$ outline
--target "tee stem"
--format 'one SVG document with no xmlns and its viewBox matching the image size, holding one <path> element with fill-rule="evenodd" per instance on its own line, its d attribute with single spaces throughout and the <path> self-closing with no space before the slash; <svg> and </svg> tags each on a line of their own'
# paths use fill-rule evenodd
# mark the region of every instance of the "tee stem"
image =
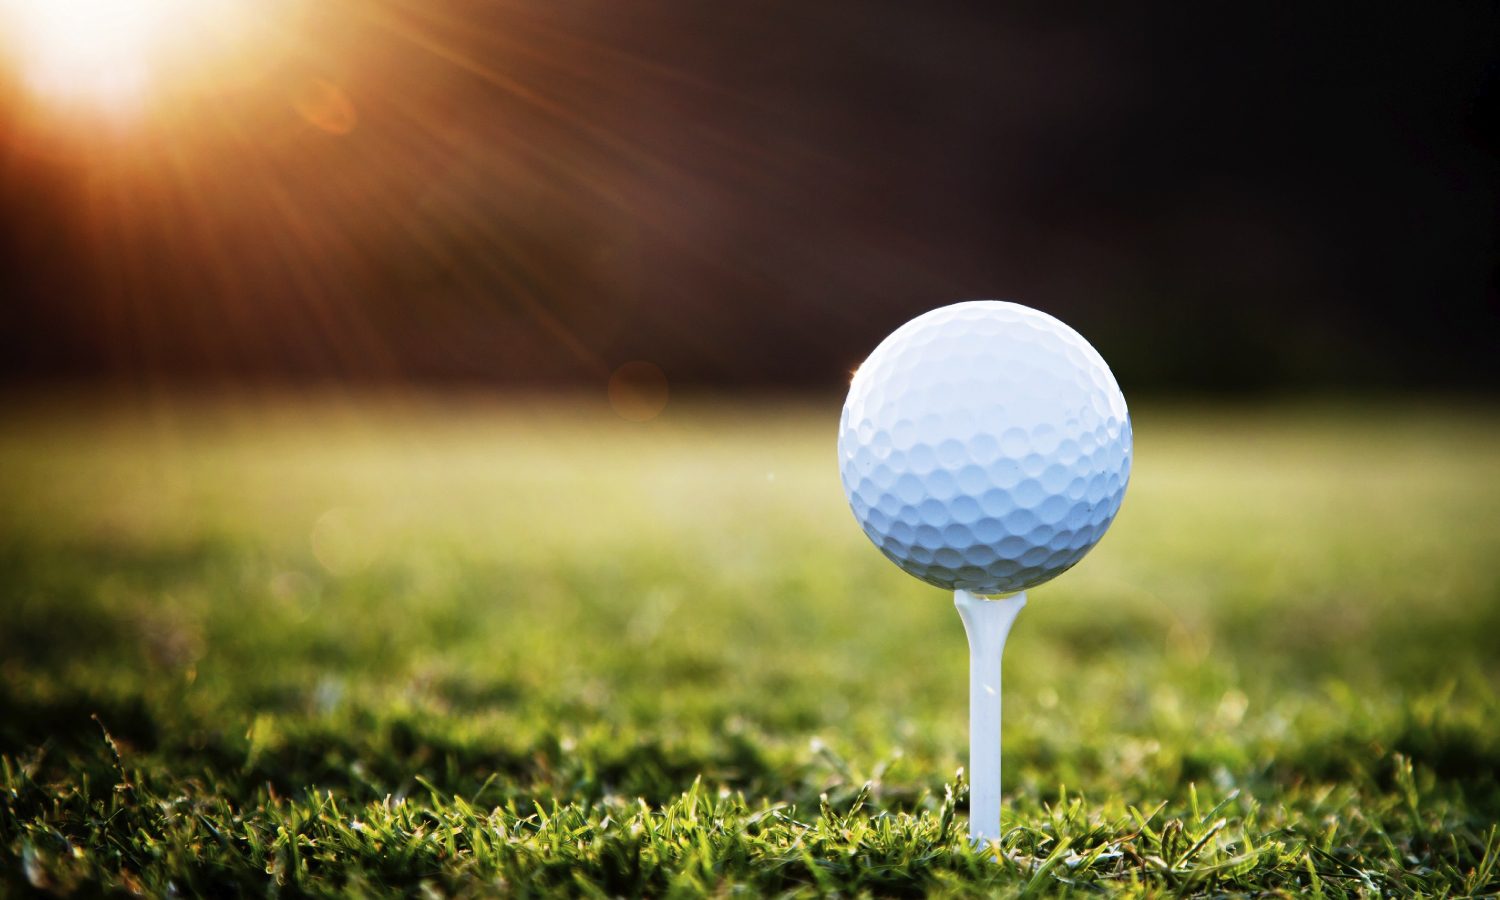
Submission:
<svg viewBox="0 0 1500 900">
<path fill-rule="evenodd" d="M 970 789 L 970 837 L 976 844 L 1000 839 L 1001 777 L 1001 723 L 1002 717 L 1001 662 L 1004 645 L 1013 621 L 1026 602 L 1025 592 L 1001 599 L 986 599 L 958 589 L 955 593 L 955 605 L 965 626 L 970 652 L 970 760 L 968 774 Z"/>
</svg>

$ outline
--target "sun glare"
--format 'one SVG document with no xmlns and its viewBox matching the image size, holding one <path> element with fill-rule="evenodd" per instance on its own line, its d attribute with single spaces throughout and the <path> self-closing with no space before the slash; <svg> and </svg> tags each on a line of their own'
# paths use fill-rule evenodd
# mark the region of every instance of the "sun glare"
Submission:
<svg viewBox="0 0 1500 900">
<path fill-rule="evenodd" d="M 0 24 L 10 45 L 12 59 L 29 90 L 53 104 L 90 106 L 121 113 L 139 108 L 162 79 L 181 62 L 184 54 L 201 52 L 203 37 L 223 33 L 227 20 L 249 12 L 245 0 L 0 0 Z"/>
<path fill-rule="evenodd" d="M 3 0 L 25 80 L 35 92 L 54 99 L 91 100 L 110 107 L 126 107 L 138 104 L 147 85 L 152 49 L 170 24 L 175 0 Z"/>
</svg>

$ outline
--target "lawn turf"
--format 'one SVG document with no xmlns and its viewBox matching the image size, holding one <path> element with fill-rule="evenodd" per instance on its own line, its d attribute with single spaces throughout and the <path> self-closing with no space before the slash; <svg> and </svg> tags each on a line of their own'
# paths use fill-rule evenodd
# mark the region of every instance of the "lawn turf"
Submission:
<svg viewBox="0 0 1500 900">
<path fill-rule="evenodd" d="M 1031 594 L 1005 655 L 1005 835 L 997 848 L 970 848 L 965 836 L 966 642 L 950 596 L 898 572 L 859 533 L 839 490 L 834 445 L 839 401 L 678 400 L 655 422 L 623 422 L 594 397 L 332 394 L 108 401 L 53 395 L 10 396 L 0 426 L 0 892 L 298 895 L 719 894 L 1321 893 L 1332 896 L 1500 892 L 1500 414 L 1494 407 L 1365 402 L 1229 406 L 1139 405 L 1134 479 L 1114 530 L 1076 570 Z"/>
</svg>

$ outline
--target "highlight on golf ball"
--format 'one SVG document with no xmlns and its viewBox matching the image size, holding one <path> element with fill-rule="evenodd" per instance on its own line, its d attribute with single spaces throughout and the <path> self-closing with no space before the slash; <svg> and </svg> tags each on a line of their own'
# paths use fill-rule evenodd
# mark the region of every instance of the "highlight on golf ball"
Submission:
<svg viewBox="0 0 1500 900">
<path fill-rule="evenodd" d="M 1132 463 L 1132 430 L 1125 399 L 1105 360 L 1079 333 L 1050 315 L 1013 302 L 982 300 L 957 303 L 919 315 L 888 336 L 856 371 L 842 412 L 838 444 L 842 483 L 852 511 L 868 538 L 891 560 L 912 575 L 939 587 L 985 595 L 1017 593 L 1047 581 L 1077 564 L 1101 539 L 1121 507 Z"/>
</svg>

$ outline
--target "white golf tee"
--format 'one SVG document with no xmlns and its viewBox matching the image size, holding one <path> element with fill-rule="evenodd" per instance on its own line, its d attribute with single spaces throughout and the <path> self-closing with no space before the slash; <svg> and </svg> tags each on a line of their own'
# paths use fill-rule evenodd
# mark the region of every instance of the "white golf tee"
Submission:
<svg viewBox="0 0 1500 900">
<path fill-rule="evenodd" d="M 955 593 L 955 605 L 965 626 L 970 652 L 970 759 L 968 773 L 970 788 L 970 837 L 977 843 L 1000 838 L 1001 781 L 1002 657 L 1004 645 L 1013 621 L 1027 601 L 1024 592 L 1000 599 L 986 599 L 958 589 Z"/>
</svg>

